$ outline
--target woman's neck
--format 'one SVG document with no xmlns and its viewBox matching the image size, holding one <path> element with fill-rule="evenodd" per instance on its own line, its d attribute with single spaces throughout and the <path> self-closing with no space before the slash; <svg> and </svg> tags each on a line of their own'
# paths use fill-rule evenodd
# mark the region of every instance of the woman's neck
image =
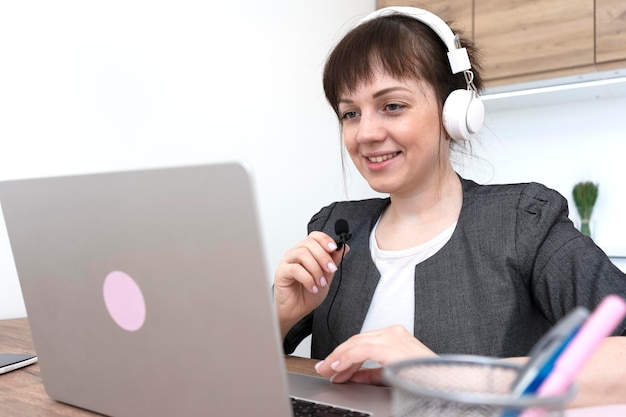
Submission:
<svg viewBox="0 0 626 417">
<path fill-rule="evenodd" d="M 435 237 L 457 221 L 461 211 L 463 194 L 461 181 L 455 171 L 451 170 L 428 185 L 415 190 L 413 194 L 391 195 L 391 203 L 383 214 L 376 231 L 376 237 L 379 248 L 387 250 L 399 250 L 414 247 L 426 242 Z"/>
</svg>

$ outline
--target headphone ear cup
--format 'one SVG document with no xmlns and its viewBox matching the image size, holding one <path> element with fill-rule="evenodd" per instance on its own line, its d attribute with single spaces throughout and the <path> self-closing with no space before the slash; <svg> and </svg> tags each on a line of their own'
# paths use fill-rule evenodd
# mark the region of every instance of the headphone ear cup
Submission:
<svg viewBox="0 0 626 417">
<path fill-rule="evenodd" d="M 459 141 L 471 139 L 482 127 L 484 120 L 484 104 L 475 94 L 472 90 L 464 90 L 460 89 L 454 91 L 449 95 L 444 103 L 442 115 L 442 119 L 444 127 L 451 138 Z"/>
</svg>

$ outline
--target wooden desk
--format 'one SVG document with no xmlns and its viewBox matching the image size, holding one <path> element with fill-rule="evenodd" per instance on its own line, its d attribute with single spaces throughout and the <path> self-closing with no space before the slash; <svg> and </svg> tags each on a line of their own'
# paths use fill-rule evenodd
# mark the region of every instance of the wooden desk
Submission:
<svg viewBox="0 0 626 417">
<path fill-rule="evenodd" d="M 60 403 L 49 398 L 44 389 L 40 373 L 39 363 L 26 367 L 0 376 L 0 416 L 21 417 L 51 417 L 100 416 L 98 414 Z M 0 320 L 0 352 L 13 353 L 31 353 L 35 352 L 27 318 L 7 320 Z M 626 417 L 626 403 L 624 405 L 568 410 L 565 417 Z M 314 369 L 315 360 L 304 358 L 288 356 L 286 360 L 287 369 L 292 372 L 317 375 Z"/>
</svg>

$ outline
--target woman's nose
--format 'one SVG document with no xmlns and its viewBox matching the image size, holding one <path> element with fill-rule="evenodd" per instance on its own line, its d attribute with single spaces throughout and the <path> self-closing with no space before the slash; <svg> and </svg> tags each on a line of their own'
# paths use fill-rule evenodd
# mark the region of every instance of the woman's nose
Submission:
<svg viewBox="0 0 626 417">
<path fill-rule="evenodd" d="M 379 116 L 375 115 L 367 114 L 362 114 L 360 120 L 356 137 L 357 141 L 361 143 L 384 140 L 386 136 L 386 131 L 385 131 L 383 122 Z"/>
</svg>

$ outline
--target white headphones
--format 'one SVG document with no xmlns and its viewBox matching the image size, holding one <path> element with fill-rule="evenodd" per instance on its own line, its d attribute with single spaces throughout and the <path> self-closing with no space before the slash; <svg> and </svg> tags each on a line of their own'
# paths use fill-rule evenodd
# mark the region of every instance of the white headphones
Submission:
<svg viewBox="0 0 626 417">
<path fill-rule="evenodd" d="M 372 12 L 359 21 L 358 25 L 381 16 L 401 14 L 411 17 L 423 23 L 432 29 L 443 41 L 448 49 L 447 55 L 453 75 L 463 71 L 467 84 L 467 90 L 460 89 L 452 91 L 444 101 L 442 119 L 444 127 L 452 139 L 459 140 L 470 140 L 481 128 L 484 121 L 484 106 L 473 83 L 473 74 L 466 48 L 461 47 L 459 39 L 441 18 L 425 10 L 412 7 L 387 7 Z"/>
</svg>

